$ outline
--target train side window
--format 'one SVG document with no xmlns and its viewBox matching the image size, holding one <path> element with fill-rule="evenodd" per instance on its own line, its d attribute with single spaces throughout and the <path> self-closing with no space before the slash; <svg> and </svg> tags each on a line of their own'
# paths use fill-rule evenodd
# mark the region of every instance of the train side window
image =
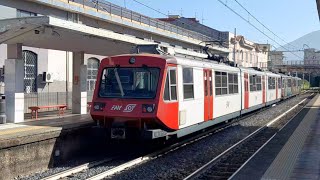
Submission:
<svg viewBox="0 0 320 180">
<path fill-rule="evenodd" d="M 256 80 L 256 75 L 250 75 L 250 90 L 251 92 L 256 91 L 257 91 L 257 86 L 256 82 L 257 78 Z"/>
<path fill-rule="evenodd" d="M 176 69 L 174 68 L 170 68 L 167 72 L 165 87 L 164 94 L 164 100 L 167 101 L 172 101 L 177 100 L 177 90 L 176 73 Z"/>
<path fill-rule="evenodd" d="M 268 80 L 268 89 L 275 89 L 275 77 L 269 77 Z"/>
<path fill-rule="evenodd" d="M 238 92 L 238 75 L 234 73 L 228 73 L 228 80 L 229 94 L 237 94 Z"/>
<path fill-rule="evenodd" d="M 165 88 L 164 95 L 164 100 L 166 101 L 170 101 L 170 96 L 169 91 L 170 93 L 169 83 L 169 79 L 168 81 L 169 77 L 169 73 L 168 71 L 166 78 Z"/>
<path fill-rule="evenodd" d="M 215 85 L 216 95 L 221 95 L 228 94 L 228 74 L 225 72 L 215 72 Z"/>
<path fill-rule="evenodd" d="M 256 76 L 256 79 L 257 91 L 261 91 L 262 89 L 261 76 Z"/>
<path fill-rule="evenodd" d="M 193 69 L 191 68 L 183 68 L 183 87 L 184 95 L 184 99 L 190 99 L 194 98 L 194 86 L 193 73 Z"/>
<path fill-rule="evenodd" d="M 281 82 L 281 78 L 278 78 L 278 89 L 282 88 Z"/>
</svg>

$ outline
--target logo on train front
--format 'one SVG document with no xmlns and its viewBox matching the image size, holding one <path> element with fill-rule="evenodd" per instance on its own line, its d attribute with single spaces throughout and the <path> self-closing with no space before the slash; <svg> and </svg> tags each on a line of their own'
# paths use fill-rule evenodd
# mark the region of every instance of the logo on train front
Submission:
<svg viewBox="0 0 320 180">
<path fill-rule="evenodd" d="M 123 106 L 117 105 L 113 105 L 111 108 L 112 111 L 120 111 L 122 107 Z"/>
<path fill-rule="evenodd" d="M 124 112 L 132 112 L 136 106 L 136 104 L 128 104 L 123 111 Z"/>
</svg>

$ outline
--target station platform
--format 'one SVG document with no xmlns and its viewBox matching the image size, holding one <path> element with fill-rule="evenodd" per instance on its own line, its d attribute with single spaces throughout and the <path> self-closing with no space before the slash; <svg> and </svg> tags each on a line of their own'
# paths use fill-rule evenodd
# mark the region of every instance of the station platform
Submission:
<svg viewBox="0 0 320 180">
<path fill-rule="evenodd" d="M 270 141 L 251 159 L 244 166 L 232 179 L 254 179 L 277 180 L 284 180 L 288 179 L 299 180 L 309 179 L 320 180 L 320 96 L 318 94 L 307 104 L 297 116 L 292 119 L 290 123 L 278 132 L 271 141 Z"/>
<path fill-rule="evenodd" d="M 66 163 L 74 159 L 78 156 L 83 156 L 85 153 L 93 151 L 91 149 L 97 149 L 101 148 L 104 141 L 102 134 L 96 134 L 100 128 L 95 128 L 95 124 L 90 115 L 67 115 L 59 118 L 45 118 L 37 120 L 31 120 L 21 123 L 10 123 L 0 125 L 0 174 L 0 179 L 13 179 L 18 176 L 22 176 L 41 171 Z M 4 173 L 7 177 L 1 177 Z"/>
<path fill-rule="evenodd" d="M 0 125 L 0 149 L 23 144 L 30 143 L 56 137 L 60 135 L 62 131 L 81 128 L 94 125 L 90 115 L 69 115 L 56 118 L 44 118 L 37 120 L 30 120 L 25 122 L 19 123 L 9 123 Z"/>
</svg>

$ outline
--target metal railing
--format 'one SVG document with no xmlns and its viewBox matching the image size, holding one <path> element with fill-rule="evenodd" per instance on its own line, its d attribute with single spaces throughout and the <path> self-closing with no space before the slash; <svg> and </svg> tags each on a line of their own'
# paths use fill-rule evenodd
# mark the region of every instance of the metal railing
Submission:
<svg viewBox="0 0 320 180">
<path fill-rule="evenodd" d="M 67 105 L 67 109 L 72 109 L 72 92 L 42 92 L 40 93 L 25 93 L 24 98 L 24 113 L 30 113 L 30 111 L 28 108 L 31 106 L 43 106 L 56 105 L 63 104 Z M 92 102 L 93 92 L 90 91 L 88 92 L 87 93 L 87 102 Z M 40 109 L 39 112 L 50 111 L 55 110 L 57 109 Z"/>
<path fill-rule="evenodd" d="M 146 25 L 164 30 L 194 39 L 202 41 L 208 41 L 213 40 L 211 37 L 192 31 L 179 27 L 163 21 L 146 16 L 130 10 L 121 7 L 111 3 L 104 0 L 68 0 L 68 3 L 72 2 L 80 4 L 85 8 L 86 6 L 89 7 L 96 9 L 97 12 L 101 11 L 109 13 L 111 15 L 116 15 L 122 18 L 125 18 L 131 21 L 135 21 L 141 24 L 145 24 Z"/>
<path fill-rule="evenodd" d="M 298 60 L 300 61 L 290 61 L 274 62 L 271 64 L 276 65 L 281 65 L 279 66 L 284 65 L 299 66 L 320 66 L 320 61 L 304 61 Z"/>
<path fill-rule="evenodd" d="M 70 91 L 69 93 L 63 92 L 46 92 L 44 93 L 25 93 L 24 98 L 24 112 L 26 113 L 30 113 L 30 111 L 28 108 L 28 107 L 33 106 L 44 106 L 55 105 L 64 104 L 68 105 L 67 109 L 71 109 L 72 107 L 72 94 Z M 54 109 L 52 109 L 41 109 L 38 111 L 50 111 Z"/>
</svg>

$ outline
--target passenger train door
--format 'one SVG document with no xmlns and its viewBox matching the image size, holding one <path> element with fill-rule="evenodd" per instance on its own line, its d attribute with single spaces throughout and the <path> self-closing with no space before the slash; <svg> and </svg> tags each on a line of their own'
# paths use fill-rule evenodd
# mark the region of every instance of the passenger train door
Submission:
<svg viewBox="0 0 320 180">
<path fill-rule="evenodd" d="M 212 70 L 204 69 L 204 89 L 204 121 L 212 120 L 213 118 L 213 92 L 212 75 Z"/>
<path fill-rule="evenodd" d="M 245 91 L 244 96 L 244 109 L 249 109 L 249 75 L 248 73 L 244 73 L 244 87 Z"/>
</svg>

